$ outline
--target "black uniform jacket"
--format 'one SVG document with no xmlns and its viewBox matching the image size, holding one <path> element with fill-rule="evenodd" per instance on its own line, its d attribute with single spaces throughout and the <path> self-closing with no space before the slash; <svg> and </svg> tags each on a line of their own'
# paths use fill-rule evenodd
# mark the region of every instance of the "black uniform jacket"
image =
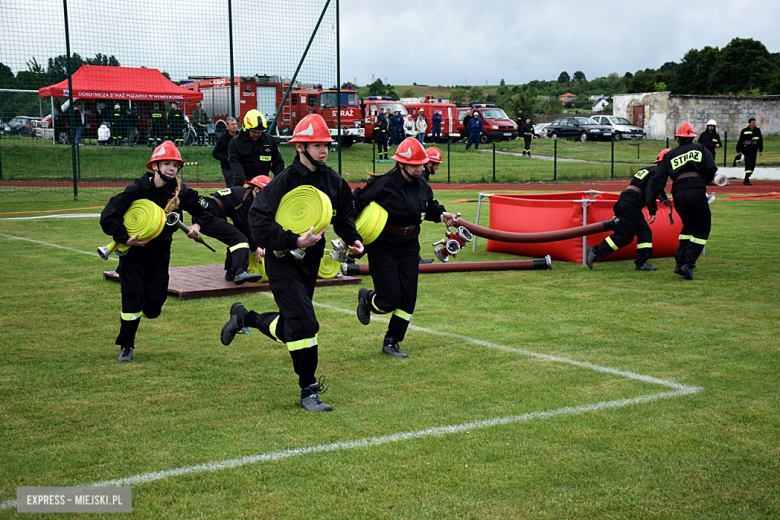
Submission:
<svg viewBox="0 0 780 520">
<path fill-rule="evenodd" d="M 290 231 L 286 231 L 273 219 L 283 196 L 298 186 L 310 185 L 318 189 L 330 198 L 333 208 L 333 215 L 331 225 L 336 234 L 351 246 L 356 240 L 363 241 L 355 227 L 354 219 L 355 215 L 349 185 L 333 169 L 326 167 L 312 172 L 295 157 L 293 164 L 277 175 L 266 187 L 259 191 L 249 211 L 249 220 L 254 240 L 259 246 L 272 250 L 288 250 L 297 248 L 296 242 L 299 235 Z M 319 262 L 327 241 L 323 238 L 314 245 L 307 248 L 303 263 Z"/>
<path fill-rule="evenodd" d="M 752 130 L 748 127 L 741 131 L 739 139 L 735 150 L 739 153 L 744 152 L 763 152 L 763 141 L 760 129 L 757 127 Z"/>
<path fill-rule="evenodd" d="M 154 109 L 150 114 L 150 127 L 156 130 L 160 130 L 164 129 L 166 117 L 163 111 L 158 109 Z"/>
<path fill-rule="evenodd" d="M 228 158 L 228 148 L 231 141 L 235 136 L 226 131 L 219 138 L 212 152 L 213 157 L 221 162 L 221 168 L 224 169 L 230 170 L 231 168 Z"/>
<path fill-rule="evenodd" d="M 637 205 L 641 208 L 647 205 L 650 214 L 654 215 L 657 211 L 656 197 L 652 196 L 648 191 L 648 187 L 657 169 L 655 165 L 639 170 L 632 178 L 630 182 L 630 186 L 634 186 L 640 189 L 645 193 L 644 197 L 634 190 L 628 189 L 622 192 L 620 198 Z"/>
<path fill-rule="evenodd" d="M 242 186 L 234 186 L 234 187 L 222 189 L 216 192 L 211 193 L 210 197 L 217 199 L 222 203 L 222 208 L 213 200 L 206 198 L 199 203 L 206 208 L 218 215 L 223 215 L 230 218 L 233 222 L 234 226 L 245 235 L 248 239 L 251 251 L 256 250 L 258 246 L 254 241 L 250 231 L 249 218 L 249 211 L 254 200 L 254 196 L 252 192 L 253 187 L 245 188 Z M 194 216 L 193 221 L 203 226 L 204 222 L 209 218 L 214 218 L 210 212 L 206 212 L 195 218 Z"/>
<path fill-rule="evenodd" d="M 708 150 L 715 151 L 717 145 L 722 145 L 718 132 L 710 132 L 706 130 L 698 137 L 698 143 L 703 144 Z"/>
<path fill-rule="evenodd" d="M 533 125 L 523 122 L 522 126 L 520 128 L 520 133 L 523 135 L 529 135 L 533 136 L 534 131 L 533 129 Z"/>
<path fill-rule="evenodd" d="M 252 140 L 248 131 L 241 131 L 229 142 L 228 153 L 230 160 L 229 165 L 234 175 L 245 180 L 250 180 L 259 175 L 273 176 L 284 170 L 284 161 L 273 138 L 264 131 L 256 142 Z"/>
<path fill-rule="evenodd" d="M 167 115 L 167 123 L 171 128 L 172 131 L 183 131 L 185 122 L 183 114 L 181 110 L 177 108 L 169 111 Z M 179 139 L 183 137 L 177 134 L 175 138 Z"/>
<path fill-rule="evenodd" d="M 375 142 L 381 142 L 386 140 L 387 136 L 387 128 L 388 124 L 386 118 L 382 118 L 384 119 L 377 120 L 373 128 L 373 132 L 372 136 Z"/>
<path fill-rule="evenodd" d="M 706 188 L 706 184 L 712 181 L 717 171 L 712 154 L 707 151 L 701 143 L 684 143 L 666 153 L 659 164 L 653 177 L 649 196 L 657 196 L 664 191 L 668 177 L 673 179 L 672 192 L 692 188 Z M 701 178 L 695 176 L 677 180 L 678 174 L 693 172 L 701 174 Z"/>
<path fill-rule="evenodd" d="M 387 224 L 402 228 L 417 225 L 417 229 L 408 236 L 418 237 L 419 233 L 419 226 L 424 219 L 433 222 L 440 222 L 445 208 L 434 199 L 432 190 L 428 184 L 422 177 L 409 182 L 404 178 L 400 169 L 396 167 L 384 175 L 370 178 L 364 188 L 357 188 L 353 193 L 357 214 L 371 202 L 375 201 L 388 212 Z"/>
<path fill-rule="evenodd" d="M 130 237 L 124 224 L 124 216 L 133 202 L 140 199 L 148 199 L 164 209 L 175 192 L 175 183 L 169 182 L 158 189 L 154 184 L 154 174 L 147 173 L 137 179 L 122 192 L 111 198 L 101 213 L 100 224 L 104 232 L 112 237 L 118 243 L 126 244 Z M 183 210 L 189 212 L 195 220 L 205 209 L 200 205 L 198 193 L 182 184 L 178 195 L 180 203 L 177 208 L 179 213 Z M 166 225 L 163 234 L 175 232 L 178 228 Z"/>
<path fill-rule="evenodd" d="M 427 163 L 424 167 L 421 177 L 427 182 L 429 182 L 429 180 L 430 176 L 435 174 L 435 172 L 431 169 L 429 167 L 431 163 Z"/>
</svg>

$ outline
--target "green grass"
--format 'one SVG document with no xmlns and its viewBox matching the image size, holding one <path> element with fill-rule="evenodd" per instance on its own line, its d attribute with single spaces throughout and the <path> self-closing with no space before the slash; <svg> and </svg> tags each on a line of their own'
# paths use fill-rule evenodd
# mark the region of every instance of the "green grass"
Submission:
<svg viewBox="0 0 780 520">
<path fill-rule="evenodd" d="M 344 450 L 306 454 L 219 471 L 175 477 L 132 486 L 135 518 L 505 518 L 777 518 L 780 514 L 778 308 L 780 238 L 776 231 L 780 204 L 719 200 L 713 204 L 713 232 L 693 283 L 672 274 L 673 258 L 654 259 L 658 272 L 636 274 L 630 261 L 598 263 L 592 271 L 579 264 L 554 261 L 553 270 L 422 275 L 413 324 L 507 346 L 703 387 L 700 393 L 626 406 Z M 13 235 L 90 252 L 107 241 L 94 218 L 0 221 L 0 396 L 0 501 L 15 498 L 17 486 L 77 485 L 233 458 L 637 397 L 669 390 L 662 386 L 554 361 L 547 361 L 413 329 L 402 346 L 411 358 L 401 361 L 378 354 L 386 324 L 376 319 L 365 328 L 353 316 L 357 287 L 318 288 L 314 301 L 350 312 L 316 308 L 321 327 L 320 373 L 327 376 L 332 388 L 322 397 L 336 409 L 332 414 L 311 414 L 297 408 L 297 385 L 286 350 L 255 331 L 224 348 L 217 339 L 233 298 L 219 298 L 182 302 L 170 297 L 159 320 L 141 322 L 134 362 L 120 365 L 115 344 L 120 300 L 118 283 L 101 280 L 101 272 L 117 262 L 4 236 Z M 99 191 L 74 202 L 54 193 L 0 196 L 0 212 L 100 206 L 111 194 Z M 172 266 L 220 263 L 222 257 L 179 235 L 174 239 Z M 477 205 L 446 201 L 477 197 L 474 191 L 437 192 L 445 206 L 473 222 Z M 487 253 L 481 238 L 476 252 L 464 251 L 456 261 L 514 259 L 512 255 Z M 424 257 L 445 227 L 425 223 L 421 240 Z M 270 295 L 244 296 L 247 306 L 263 311 L 275 308 Z M 6 508 L 0 518 L 15 516 Z"/>
</svg>

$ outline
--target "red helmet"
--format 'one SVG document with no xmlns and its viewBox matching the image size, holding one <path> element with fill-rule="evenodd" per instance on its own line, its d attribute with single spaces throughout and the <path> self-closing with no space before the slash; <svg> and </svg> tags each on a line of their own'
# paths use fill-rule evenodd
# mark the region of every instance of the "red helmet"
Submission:
<svg viewBox="0 0 780 520">
<path fill-rule="evenodd" d="M 269 183 L 271 182 L 271 178 L 265 175 L 260 175 L 255 177 L 249 181 L 247 181 L 247 184 L 253 185 L 261 189 L 265 187 Z"/>
<path fill-rule="evenodd" d="M 178 161 L 180 167 L 183 166 L 183 160 L 178 150 L 172 141 L 164 141 L 163 143 L 156 147 L 149 161 L 146 166 L 148 170 L 152 171 L 152 165 L 156 162 L 166 160 Z"/>
<path fill-rule="evenodd" d="M 394 156 L 391 159 L 403 164 L 416 165 L 421 165 L 427 163 L 429 159 L 423 146 L 415 137 L 408 137 L 399 145 Z"/>
<path fill-rule="evenodd" d="M 675 137 L 696 137 L 696 134 L 692 126 L 687 122 L 683 122 L 678 128 Z"/>
<path fill-rule="evenodd" d="M 430 162 L 439 164 L 442 163 L 442 153 L 440 149 L 436 147 L 431 147 L 426 149 L 426 153 Z"/>
<path fill-rule="evenodd" d="M 654 162 L 653 164 L 657 164 L 660 163 L 666 153 L 670 151 L 672 149 L 666 148 L 668 149 L 664 149 L 660 152 L 659 153 L 657 158 Z"/>
<path fill-rule="evenodd" d="M 330 135 L 327 125 L 323 117 L 318 114 L 310 114 L 306 116 L 296 125 L 292 139 L 289 140 L 288 143 L 330 143 L 334 142 Z"/>
</svg>

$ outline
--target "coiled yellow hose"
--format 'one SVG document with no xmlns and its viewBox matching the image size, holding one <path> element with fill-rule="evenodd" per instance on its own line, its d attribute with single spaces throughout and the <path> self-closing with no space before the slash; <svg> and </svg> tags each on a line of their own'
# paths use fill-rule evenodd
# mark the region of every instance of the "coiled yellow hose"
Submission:
<svg viewBox="0 0 780 520">
<path fill-rule="evenodd" d="M 304 234 L 314 226 L 315 234 L 320 232 L 330 224 L 333 210 L 329 197 L 315 187 L 308 185 L 302 185 L 288 192 L 281 200 L 274 219 L 284 229 L 300 235 Z"/>
<path fill-rule="evenodd" d="M 331 251 L 330 249 L 325 249 L 323 258 L 321 260 L 320 265 L 318 271 L 318 278 L 322 278 L 325 279 L 330 278 L 334 278 L 340 271 L 341 265 L 338 261 L 331 259 L 329 255 Z"/>
<path fill-rule="evenodd" d="M 388 217 L 388 212 L 373 200 L 369 205 L 364 208 L 358 216 L 355 222 L 358 233 L 363 237 L 363 244 L 367 245 L 373 242 L 380 235 L 386 224 Z"/>
<path fill-rule="evenodd" d="M 254 253 L 251 253 L 248 268 L 248 272 L 254 274 L 263 274 L 260 282 L 264 282 L 268 281 L 268 277 L 265 271 L 265 257 L 262 257 L 262 262 L 257 262 Z"/>
<path fill-rule="evenodd" d="M 140 199 L 133 202 L 124 216 L 124 224 L 130 237 L 134 237 L 138 233 L 139 235 L 138 240 L 143 241 L 153 239 L 160 235 L 165 226 L 166 214 L 162 207 L 147 199 Z M 130 246 L 113 241 L 106 247 L 110 253 L 115 250 L 122 252 L 128 250 Z"/>
</svg>

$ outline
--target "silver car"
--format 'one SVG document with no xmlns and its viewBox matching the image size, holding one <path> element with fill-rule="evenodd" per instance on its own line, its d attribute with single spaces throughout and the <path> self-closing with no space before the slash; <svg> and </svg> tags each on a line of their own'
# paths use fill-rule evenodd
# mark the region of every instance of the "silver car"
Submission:
<svg viewBox="0 0 780 520">
<path fill-rule="evenodd" d="M 633 125 L 626 118 L 615 116 L 602 116 L 596 115 L 590 117 L 602 125 L 611 126 L 614 132 L 614 140 L 619 141 L 622 139 L 644 139 L 646 134 L 643 128 Z"/>
</svg>

